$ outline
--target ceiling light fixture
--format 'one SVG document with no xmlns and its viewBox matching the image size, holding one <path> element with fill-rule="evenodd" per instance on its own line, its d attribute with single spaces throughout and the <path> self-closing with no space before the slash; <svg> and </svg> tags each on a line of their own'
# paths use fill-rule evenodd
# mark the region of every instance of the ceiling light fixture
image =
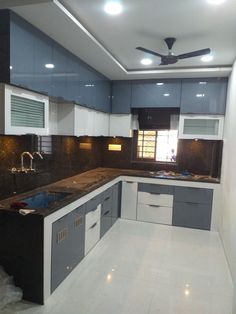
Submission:
<svg viewBox="0 0 236 314">
<path fill-rule="evenodd" d="M 45 67 L 48 69 L 53 69 L 55 67 L 54 64 L 52 64 L 48 63 L 50 64 L 45 64 Z"/>
<path fill-rule="evenodd" d="M 163 86 L 165 84 L 161 82 L 160 82 L 155 84 L 158 86 Z"/>
<path fill-rule="evenodd" d="M 210 4 L 216 5 L 220 5 L 224 3 L 225 2 L 227 1 L 225 0 L 208 0 L 206 1 Z"/>
<path fill-rule="evenodd" d="M 105 4 L 104 9 L 104 11 L 108 14 L 112 15 L 116 15 L 120 14 L 123 10 L 122 4 L 118 1 L 109 1 Z"/>
<path fill-rule="evenodd" d="M 148 58 L 145 58 L 141 60 L 141 64 L 146 65 L 151 65 L 152 64 L 152 60 Z"/>
<path fill-rule="evenodd" d="M 163 94 L 164 97 L 169 97 L 171 95 L 168 93 Z"/>
<path fill-rule="evenodd" d="M 211 55 L 206 55 L 202 57 L 201 60 L 203 62 L 209 62 L 213 60 L 213 56 Z"/>
</svg>

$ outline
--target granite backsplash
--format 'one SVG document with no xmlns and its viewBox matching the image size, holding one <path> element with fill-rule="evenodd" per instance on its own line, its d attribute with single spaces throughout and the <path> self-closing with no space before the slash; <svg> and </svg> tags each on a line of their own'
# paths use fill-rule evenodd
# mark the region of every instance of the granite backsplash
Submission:
<svg viewBox="0 0 236 314">
<path fill-rule="evenodd" d="M 176 164 L 161 163 L 157 164 L 153 163 L 133 162 L 132 157 L 133 151 L 131 138 L 88 137 L 50 136 L 44 136 L 40 137 L 32 135 L 18 136 L 10 136 L 0 135 L 0 199 L 6 198 L 12 195 L 28 191 L 41 186 L 46 185 L 71 176 L 99 167 L 106 167 L 132 169 L 156 171 L 159 170 L 170 170 L 180 172 L 186 169 L 191 172 L 204 175 L 210 175 L 214 177 L 220 177 L 222 145 L 222 141 L 204 141 L 180 140 L 178 146 L 178 156 Z M 23 174 L 23 173 L 12 174 L 10 170 L 14 167 L 20 168 L 20 156 L 23 151 L 30 151 L 28 152 L 40 151 L 44 152 L 42 159 L 35 157 L 34 166 L 36 173 Z M 121 144 L 122 148 L 121 152 L 108 150 L 108 144 Z M 30 162 L 25 156 L 25 164 Z"/>
</svg>

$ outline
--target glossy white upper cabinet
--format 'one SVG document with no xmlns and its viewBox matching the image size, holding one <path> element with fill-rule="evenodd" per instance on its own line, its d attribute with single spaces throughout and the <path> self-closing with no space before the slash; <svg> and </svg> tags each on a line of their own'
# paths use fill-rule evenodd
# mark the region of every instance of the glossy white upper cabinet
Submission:
<svg viewBox="0 0 236 314">
<path fill-rule="evenodd" d="M 181 105 L 181 114 L 209 114 L 224 115 L 225 113 L 226 102 L 227 92 L 227 84 L 228 80 L 225 78 L 218 78 L 206 79 L 188 79 L 182 80 Z"/>
<path fill-rule="evenodd" d="M 57 119 L 58 123 L 57 132 L 58 135 L 79 136 L 108 136 L 109 132 L 109 114 L 108 114 L 70 103 L 57 103 Z"/>
<path fill-rule="evenodd" d="M 192 115 L 180 115 L 179 126 L 179 139 L 195 139 L 216 140 L 223 140 L 224 122 L 224 116 L 210 115 Z"/>
<path fill-rule="evenodd" d="M 115 136 L 128 137 L 132 137 L 133 133 L 133 129 L 134 130 L 138 129 L 138 121 L 136 116 L 135 115 L 127 114 L 111 114 L 110 117 L 110 123 L 109 136 Z"/>
<path fill-rule="evenodd" d="M 47 96 L 27 90 L 13 86 L 4 84 L 0 84 L 0 131 L 1 134 L 18 135 L 26 134 L 49 135 L 49 100 Z"/>
</svg>

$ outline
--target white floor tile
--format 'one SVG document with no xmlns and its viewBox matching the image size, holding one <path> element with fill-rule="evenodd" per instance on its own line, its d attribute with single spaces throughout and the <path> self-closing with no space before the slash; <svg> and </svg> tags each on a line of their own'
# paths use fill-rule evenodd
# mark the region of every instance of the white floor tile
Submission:
<svg viewBox="0 0 236 314">
<path fill-rule="evenodd" d="M 144 223 L 123 220 L 119 220 L 97 245 L 46 302 L 45 306 L 37 306 L 24 302 L 13 305 L 4 310 L 1 314 L 11 314 L 15 313 L 24 314 L 105 314 L 222 314 L 232 314 L 232 283 L 227 264 L 219 237 L 217 233 Z"/>
</svg>

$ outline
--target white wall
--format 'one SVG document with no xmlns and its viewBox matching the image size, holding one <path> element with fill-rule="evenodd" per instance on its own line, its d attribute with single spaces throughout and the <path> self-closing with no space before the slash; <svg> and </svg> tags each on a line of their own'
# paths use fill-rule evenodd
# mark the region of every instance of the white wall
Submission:
<svg viewBox="0 0 236 314">
<path fill-rule="evenodd" d="M 236 61 L 235 61 L 232 74 L 229 81 L 226 114 L 225 125 L 223 157 L 222 172 L 222 214 L 220 228 L 220 233 L 233 278 L 235 290 L 234 307 L 233 314 L 236 314 Z"/>
</svg>

